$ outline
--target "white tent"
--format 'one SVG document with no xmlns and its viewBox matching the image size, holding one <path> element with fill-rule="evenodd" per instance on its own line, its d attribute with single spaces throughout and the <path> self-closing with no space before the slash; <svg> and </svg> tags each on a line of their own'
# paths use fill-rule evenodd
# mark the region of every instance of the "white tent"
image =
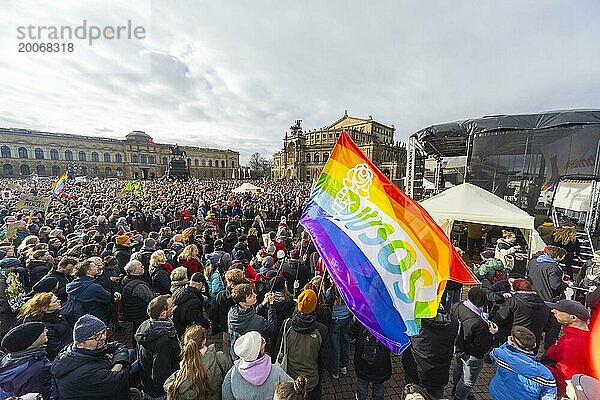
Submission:
<svg viewBox="0 0 600 400">
<path fill-rule="evenodd" d="M 448 189 L 435 196 L 419 203 L 440 226 L 449 237 L 454 221 L 460 221 L 491 225 L 517 228 L 522 230 L 526 239 L 529 243 L 529 252 L 535 252 L 543 249 L 545 245 L 535 229 L 534 218 L 514 205 L 495 195 L 477 186 L 468 183 L 464 183 Z"/>
<path fill-rule="evenodd" d="M 262 192 L 265 190 L 262 188 L 254 185 L 250 183 L 246 182 L 247 183 L 244 183 L 238 187 L 232 190 L 232 192 L 236 193 L 253 192 Z"/>
</svg>

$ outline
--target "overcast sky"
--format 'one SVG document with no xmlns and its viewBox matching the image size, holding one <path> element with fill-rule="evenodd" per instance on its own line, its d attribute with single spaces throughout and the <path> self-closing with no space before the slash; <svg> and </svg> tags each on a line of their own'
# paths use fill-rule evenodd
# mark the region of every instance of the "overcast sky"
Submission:
<svg viewBox="0 0 600 400">
<path fill-rule="evenodd" d="M 346 109 L 353 116 L 368 117 L 396 127 L 396 140 L 404 140 L 413 132 L 432 124 L 501 113 L 528 113 L 549 110 L 600 107 L 600 23 L 600 3 L 592 1 L 380 1 L 261 1 L 43 1 L 3 0 L 0 7 L 0 126 L 122 138 L 131 130 L 142 130 L 153 136 L 155 141 L 240 150 L 243 163 L 256 150 L 267 158 L 282 147 L 283 134 L 296 119 L 302 119 L 304 129 L 318 128 L 337 120 Z M 125 25 L 143 26 L 147 36 L 141 40 L 97 40 L 91 46 L 84 40 L 75 39 L 73 53 L 18 53 L 19 42 L 39 42 L 17 39 L 17 26 L 80 26 L 83 20 L 98 27 Z"/>
</svg>

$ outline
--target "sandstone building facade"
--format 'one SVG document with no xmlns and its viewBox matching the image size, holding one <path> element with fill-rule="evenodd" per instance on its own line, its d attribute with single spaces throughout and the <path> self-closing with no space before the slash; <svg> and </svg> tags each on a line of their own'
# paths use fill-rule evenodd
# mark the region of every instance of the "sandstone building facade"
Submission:
<svg viewBox="0 0 600 400">
<path fill-rule="evenodd" d="M 388 126 L 376 121 L 370 116 L 366 118 L 351 117 L 345 112 L 343 116 L 333 123 L 323 128 L 306 131 L 302 129 L 300 120 L 296 121 L 296 125 L 292 126 L 290 133 L 286 132 L 284 139 L 283 149 L 273 155 L 273 162 L 272 175 L 274 179 L 296 179 L 309 181 L 316 177 L 319 170 L 323 168 L 342 130 L 346 131 L 358 146 L 386 176 L 396 183 L 404 176 L 406 163 L 406 149 L 403 143 L 394 142 L 394 125 Z"/>
<path fill-rule="evenodd" d="M 59 133 L 53 133 L 10 128 L 0 128 L 0 177 L 19 178 L 28 177 L 34 173 L 40 176 L 55 177 L 68 170 L 71 175 L 105 178 L 114 177 L 126 179 L 153 179 L 164 175 L 170 160 L 172 144 L 154 143 L 152 136 L 140 131 L 134 131 L 126 135 L 124 140 Z M 239 169 L 239 152 L 190 146 L 178 146 L 185 154 L 185 158 L 192 177 L 203 179 L 213 178 L 228 179 L 232 177 L 233 171 Z"/>
</svg>

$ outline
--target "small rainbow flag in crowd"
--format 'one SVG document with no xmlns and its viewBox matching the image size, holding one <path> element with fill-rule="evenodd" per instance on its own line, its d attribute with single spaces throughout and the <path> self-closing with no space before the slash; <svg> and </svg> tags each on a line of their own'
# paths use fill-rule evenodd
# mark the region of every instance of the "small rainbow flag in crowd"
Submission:
<svg viewBox="0 0 600 400">
<path fill-rule="evenodd" d="M 395 353 L 399 354 L 410 344 L 409 336 L 419 333 L 420 319 L 435 316 L 448 279 L 467 284 L 479 283 L 441 229 L 420 205 L 406 195 L 384 176 L 360 150 L 346 133 L 343 131 L 320 176 L 307 204 L 300 221 L 310 234 L 319 253 L 323 259 L 344 300 L 353 313 L 372 334 Z"/>
<path fill-rule="evenodd" d="M 52 195 L 56 197 L 57 197 L 61 194 L 64 189 L 66 182 L 67 176 L 67 172 L 65 172 L 56 179 L 52 186 Z"/>
</svg>

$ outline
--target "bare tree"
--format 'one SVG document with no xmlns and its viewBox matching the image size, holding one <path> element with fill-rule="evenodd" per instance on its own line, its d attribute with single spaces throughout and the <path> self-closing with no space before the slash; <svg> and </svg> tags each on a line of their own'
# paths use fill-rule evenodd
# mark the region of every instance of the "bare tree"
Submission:
<svg viewBox="0 0 600 400">
<path fill-rule="evenodd" d="M 265 177 L 269 177 L 272 166 L 272 161 L 266 159 L 262 157 L 260 153 L 256 152 L 251 155 L 250 159 L 248 164 L 250 168 L 254 173 L 253 175 L 259 178 Z"/>
</svg>

